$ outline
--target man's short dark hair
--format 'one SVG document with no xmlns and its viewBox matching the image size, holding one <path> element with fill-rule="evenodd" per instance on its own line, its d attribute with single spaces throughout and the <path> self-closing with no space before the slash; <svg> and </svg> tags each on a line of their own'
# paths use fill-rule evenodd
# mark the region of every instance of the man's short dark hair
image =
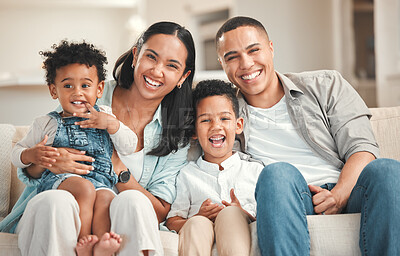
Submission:
<svg viewBox="0 0 400 256">
<path fill-rule="evenodd" d="M 224 96 L 231 102 L 234 113 L 236 117 L 239 117 L 239 105 L 238 100 L 236 96 L 236 90 L 232 83 L 217 79 L 212 79 L 210 80 L 204 80 L 199 82 L 196 86 L 193 92 L 193 97 L 194 117 L 197 118 L 197 106 L 201 100 L 207 97 L 214 96 Z"/>
<path fill-rule="evenodd" d="M 237 16 L 229 19 L 221 26 L 216 35 L 216 45 L 218 49 L 219 44 L 219 40 L 222 36 L 225 33 L 235 29 L 239 27 L 246 26 L 255 27 L 253 28 L 259 29 L 265 33 L 267 37 L 268 38 L 269 38 L 268 34 L 264 26 L 257 20 L 253 18 L 242 16 Z"/>
</svg>

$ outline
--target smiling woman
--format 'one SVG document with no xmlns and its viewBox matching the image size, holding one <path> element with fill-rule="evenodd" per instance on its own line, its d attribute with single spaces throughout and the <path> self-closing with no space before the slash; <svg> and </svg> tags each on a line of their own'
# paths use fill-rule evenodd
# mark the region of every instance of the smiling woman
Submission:
<svg viewBox="0 0 400 256">
<path fill-rule="evenodd" d="M 105 84 L 102 98 L 96 104 L 111 106 L 112 112 L 118 119 L 137 135 L 138 141 L 135 152 L 125 155 L 114 152 L 112 159 L 114 171 L 118 178 L 116 189 L 119 193 L 110 204 L 111 231 L 121 235 L 124 240 L 118 255 L 164 255 L 157 224 L 165 219 L 176 194 L 175 182 L 178 171 L 186 164 L 188 145 L 191 134 L 192 119 L 190 113 L 192 105 L 191 95 L 195 66 L 195 49 L 191 33 L 183 27 L 173 22 L 160 22 L 152 25 L 144 32 L 135 45 L 117 60 L 113 73 L 115 81 Z M 63 234 L 63 241 L 76 241 L 80 226 L 76 200 L 66 194 L 53 197 L 54 191 L 49 191 L 33 198 L 24 213 L 24 217 L 17 227 L 19 234 L 21 250 L 33 254 L 42 254 L 44 247 L 49 255 L 75 255 L 73 243 L 58 243 L 58 239 L 50 233 L 39 236 L 20 235 L 30 233 L 31 230 L 43 230 L 43 226 L 38 227 L 36 219 L 40 218 L 48 230 L 56 230 L 56 234 Z M 53 169 L 64 170 L 68 164 L 84 161 L 83 155 L 69 151 L 55 159 Z M 90 165 L 80 164 L 80 171 L 91 169 Z M 35 244 L 39 252 L 33 252 L 29 244 Z M 69 218 L 57 219 L 58 214 L 67 214 Z M 88 117 L 86 113 L 77 116 Z M 84 242 L 90 247 L 91 241 Z M 124 140 L 120 143 L 130 144 Z M 54 201 L 63 202 L 56 205 Z M 84 125 L 84 121 L 77 124 Z M 36 166 L 31 165 L 28 169 Z"/>
</svg>

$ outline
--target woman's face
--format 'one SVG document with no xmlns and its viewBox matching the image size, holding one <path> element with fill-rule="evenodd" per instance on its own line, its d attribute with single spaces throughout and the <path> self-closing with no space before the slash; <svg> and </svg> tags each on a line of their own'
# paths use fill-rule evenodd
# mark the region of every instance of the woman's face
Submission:
<svg viewBox="0 0 400 256">
<path fill-rule="evenodd" d="M 174 35 L 157 34 L 150 37 L 143 45 L 139 53 L 135 47 L 133 50 L 134 58 L 133 63 L 135 67 L 134 72 L 134 85 L 144 99 L 151 99 L 160 101 L 177 86 L 181 85 L 190 73 L 190 71 L 184 73 L 186 67 L 187 51 L 185 45 Z"/>
</svg>

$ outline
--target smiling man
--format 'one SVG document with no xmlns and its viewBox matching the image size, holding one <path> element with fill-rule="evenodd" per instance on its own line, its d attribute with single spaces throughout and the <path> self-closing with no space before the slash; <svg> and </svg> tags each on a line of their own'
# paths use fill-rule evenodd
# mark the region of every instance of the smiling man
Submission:
<svg viewBox="0 0 400 256">
<path fill-rule="evenodd" d="M 360 248 L 363 255 L 394 255 L 400 255 L 400 247 L 397 240 L 400 235 L 400 189 L 398 185 L 400 181 L 400 162 L 389 159 L 377 159 L 379 151 L 369 120 L 371 115 L 366 105 L 352 87 L 338 72 L 326 70 L 300 73 L 281 74 L 275 70 L 273 62 L 274 54 L 273 44 L 262 24 L 256 20 L 248 17 L 234 17 L 225 22 L 216 34 L 216 43 L 219 60 L 230 81 L 238 87 L 240 100 L 240 115 L 245 118 L 243 132 L 239 138 L 242 151 L 249 153 L 253 157 L 262 161 L 266 166 L 261 174 L 256 187 L 257 213 L 257 229 L 260 249 L 263 255 L 310 255 L 310 244 L 307 226 L 306 214 L 329 214 L 361 212 Z"/>
</svg>

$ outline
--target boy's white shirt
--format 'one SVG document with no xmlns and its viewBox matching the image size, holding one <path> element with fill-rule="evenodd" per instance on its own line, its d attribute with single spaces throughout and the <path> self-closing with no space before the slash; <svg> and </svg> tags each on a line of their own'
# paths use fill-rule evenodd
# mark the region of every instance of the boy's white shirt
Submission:
<svg viewBox="0 0 400 256">
<path fill-rule="evenodd" d="M 35 118 L 26 135 L 21 141 L 17 142 L 12 151 L 11 158 L 13 165 L 20 168 L 25 168 L 29 166 L 22 163 L 21 158 L 22 151 L 26 149 L 34 146 L 44 139 L 44 135 L 48 135 L 48 139 L 46 145 L 50 147 L 53 143 L 56 133 L 58 124 L 55 119 L 47 115 Z M 126 155 L 133 154 L 136 149 L 138 140 L 137 135 L 129 128 L 120 121 L 119 120 L 120 125 L 119 130 L 114 134 L 110 134 L 110 137 L 113 143 L 115 150 L 121 155 Z M 108 106 L 103 105 L 99 105 L 100 111 L 111 115 L 115 117 L 116 116 L 112 113 L 112 109 Z"/>
<path fill-rule="evenodd" d="M 257 162 L 251 162 L 241 159 L 238 153 L 234 153 L 233 155 L 220 164 L 225 170 L 219 171 L 219 165 L 205 161 L 201 155 L 196 162 L 192 161 L 181 170 L 177 178 L 176 186 L 177 188 L 177 195 L 175 200 L 167 217 L 168 218 L 179 216 L 186 219 L 191 217 L 198 213 L 203 202 L 209 197 L 213 203 L 222 204 L 222 199 L 231 203 L 230 191 L 233 187 L 236 196 L 241 204 L 242 208 L 255 217 L 256 215 L 256 203 L 254 194 L 257 181 L 259 175 L 263 169 L 263 165 Z"/>
</svg>

